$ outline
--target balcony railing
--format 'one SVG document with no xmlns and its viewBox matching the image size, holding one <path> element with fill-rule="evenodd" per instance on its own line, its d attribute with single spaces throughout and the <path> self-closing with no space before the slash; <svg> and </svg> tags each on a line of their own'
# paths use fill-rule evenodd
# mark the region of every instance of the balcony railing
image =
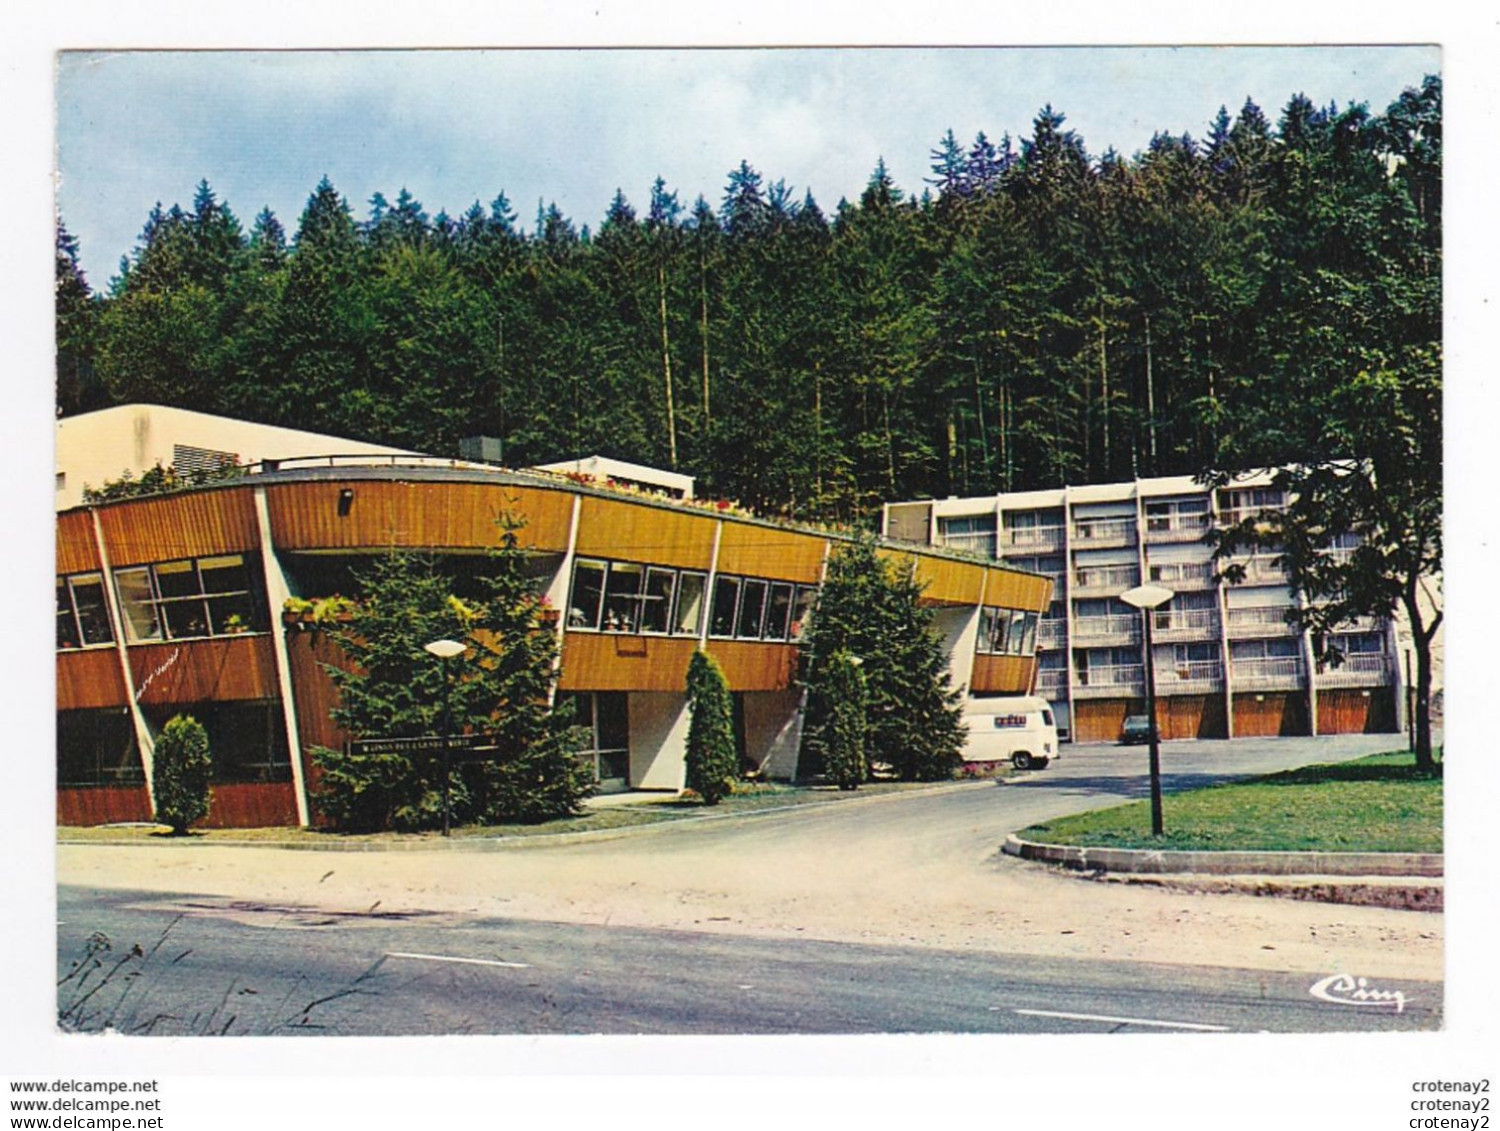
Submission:
<svg viewBox="0 0 1500 1131">
<path fill-rule="evenodd" d="M 1133 614 L 1119 614 L 1117 615 L 1079 616 L 1074 619 L 1073 625 L 1074 639 L 1079 642 L 1087 641 L 1094 644 L 1109 643 L 1134 643 L 1140 638 L 1140 617 Z"/>
<path fill-rule="evenodd" d="M 1155 664 L 1156 691 L 1158 695 L 1185 694 L 1196 694 L 1223 690 L 1223 667 L 1219 661 L 1191 661 L 1175 665 L 1159 663 Z"/>
<path fill-rule="evenodd" d="M 1073 594 L 1118 594 L 1139 584 L 1139 570 L 1132 566 L 1119 566 L 1117 567 L 1095 567 L 1074 569 L 1072 590 Z"/>
<path fill-rule="evenodd" d="M 1067 626 L 1065 620 L 1058 618 L 1044 619 L 1039 622 L 1037 643 L 1040 648 L 1055 648 L 1064 646 L 1067 639 Z"/>
<path fill-rule="evenodd" d="M 1238 690 L 1253 689 L 1294 689 L 1303 685 L 1305 668 L 1301 659 L 1292 657 L 1231 660 L 1231 672 L 1233 687 Z"/>
<path fill-rule="evenodd" d="M 1191 542 L 1201 540 L 1210 527 L 1210 516 L 1205 513 L 1146 516 L 1146 541 L 1154 543 Z"/>
<path fill-rule="evenodd" d="M 1383 686 L 1391 681 L 1392 666 L 1388 657 L 1381 654 L 1355 654 L 1346 656 L 1339 667 L 1325 666 L 1317 673 L 1316 680 L 1317 686 L 1326 688 Z"/>
<path fill-rule="evenodd" d="M 1140 695 L 1144 693 L 1144 665 L 1106 665 L 1094 666 L 1079 670 L 1074 695 L 1079 698 L 1090 697 L 1095 698 Z"/>
<path fill-rule="evenodd" d="M 1106 546 L 1120 546 L 1129 544 L 1134 540 L 1136 524 L 1134 518 L 1099 518 L 1075 519 L 1073 525 L 1073 544 L 1091 547 Z"/>
<path fill-rule="evenodd" d="M 1218 610 L 1213 608 L 1180 610 L 1163 609 L 1154 612 L 1152 626 L 1154 639 L 1161 641 L 1187 639 L 1200 639 L 1216 635 L 1219 625 Z"/>
<path fill-rule="evenodd" d="M 1006 552 L 1028 552 L 1063 549 L 1065 542 L 1065 528 L 1059 524 L 1055 526 L 1017 527 L 1004 529 L 1003 545 Z"/>
<path fill-rule="evenodd" d="M 1227 610 L 1227 627 L 1230 638 L 1244 638 L 1296 634 L 1298 630 L 1295 625 L 1287 623 L 1285 616 L 1291 606 L 1274 605 L 1237 608 Z"/>
<path fill-rule="evenodd" d="M 1039 671 L 1037 677 L 1037 693 L 1046 697 L 1055 699 L 1066 695 L 1068 682 L 1066 669 L 1045 669 Z"/>
<path fill-rule="evenodd" d="M 1254 583 L 1286 583 L 1289 577 L 1285 566 L 1272 564 L 1275 559 L 1267 557 L 1253 557 L 1246 559 L 1242 559 L 1236 563 L 1244 568 L 1244 577 L 1241 584 Z"/>
<path fill-rule="evenodd" d="M 940 533 L 938 543 L 943 546 L 991 558 L 995 558 L 996 536 L 993 531 L 985 532 Z"/>
<path fill-rule="evenodd" d="M 1213 566 L 1207 562 L 1186 562 L 1157 564 L 1149 565 L 1148 571 L 1152 583 L 1162 585 L 1178 591 L 1199 591 L 1213 587 L 1215 583 Z"/>
</svg>

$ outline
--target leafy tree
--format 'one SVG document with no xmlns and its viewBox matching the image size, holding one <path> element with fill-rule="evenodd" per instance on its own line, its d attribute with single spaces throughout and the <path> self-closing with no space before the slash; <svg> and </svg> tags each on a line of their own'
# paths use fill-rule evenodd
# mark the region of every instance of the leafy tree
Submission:
<svg viewBox="0 0 1500 1131">
<path fill-rule="evenodd" d="M 841 544 L 829 558 L 827 574 L 802 644 L 802 681 L 809 694 L 803 744 L 806 774 L 827 773 L 840 689 L 830 681 L 840 677 L 833 656 L 857 657 L 865 689 L 866 755 L 870 762 L 886 762 L 902 780 L 945 780 L 958 768 L 964 739 L 961 717 L 961 691 L 950 687 L 947 661 L 933 623 L 932 613 L 920 604 L 921 590 L 907 563 L 878 555 L 873 541 L 865 539 Z"/>
<path fill-rule="evenodd" d="M 686 785 L 703 799 L 704 805 L 713 806 L 733 790 L 738 768 L 738 760 L 733 729 L 732 700 L 725 676 L 717 661 L 702 651 L 696 651 L 690 661 L 687 673 L 687 689 L 690 721 L 686 753 Z"/>
<path fill-rule="evenodd" d="M 177 715 L 167 722 L 155 744 L 153 763 L 153 795 L 156 819 L 170 826 L 174 836 L 185 835 L 190 825 L 208 815 L 210 798 L 211 755 L 207 733 L 201 724 L 191 716 Z"/>
</svg>

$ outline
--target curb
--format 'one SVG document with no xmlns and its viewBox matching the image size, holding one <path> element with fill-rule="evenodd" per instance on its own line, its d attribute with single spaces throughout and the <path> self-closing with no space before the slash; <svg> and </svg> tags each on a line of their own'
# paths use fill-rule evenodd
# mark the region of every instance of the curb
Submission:
<svg viewBox="0 0 1500 1131">
<path fill-rule="evenodd" d="M 1401 910 L 1441 913 L 1444 909 L 1444 886 L 1441 880 L 1408 880 L 1398 877 L 1382 878 L 1378 877 L 1341 879 L 1325 877 L 1197 876 L 1189 875 L 1104 874 L 1091 877 L 1101 882 L 1155 887 L 1170 890 L 1212 894 L 1231 894 L 1280 898 Z"/>
<path fill-rule="evenodd" d="M 1001 847 L 1005 854 L 1059 865 L 1076 870 L 1142 874 L 1253 875 L 1288 876 L 1439 877 L 1443 876 L 1443 854 L 1363 852 L 1231 851 L 1202 851 L 1148 850 L 1059 845 L 1028 841 L 1011 833 Z"/>
<path fill-rule="evenodd" d="M 331 841 L 327 843 L 286 842 L 220 839 L 206 847 L 257 848 L 291 851 L 340 852 L 487 852 L 596 842 L 662 831 L 668 828 L 707 822 L 742 821 L 790 811 L 815 810 L 834 805 L 869 804 L 973 787 L 984 783 L 973 781 L 936 783 L 932 787 L 861 796 L 856 795 L 796 804 L 773 806 L 736 813 L 706 813 L 662 819 L 614 828 L 518 836 L 429 838 L 395 841 Z M 58 838 L 58 847 L 156 847 L 169 849 L 197 847 L 199 843 L 190 838 L 149 841 L 120 840 L 110 841 Z"/>
</svg>

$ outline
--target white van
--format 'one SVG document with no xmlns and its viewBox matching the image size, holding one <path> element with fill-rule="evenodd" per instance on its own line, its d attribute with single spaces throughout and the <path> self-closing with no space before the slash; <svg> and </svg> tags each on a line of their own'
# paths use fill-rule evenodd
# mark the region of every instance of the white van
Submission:
<svg viewBox="0 0 1500 1131">
<path fill-rule="evenodd" d="M 1059 742 L 1053 712 L 1047 700 L 1038 696 L 972 697 L 966 703 L 964 713 L 969 736 L 963 755 L 966 768 L 982 770 L 1008 760 L 1017 769 L 1043 768 L 1053 759 L 1060 756 Z"/>
</svg>

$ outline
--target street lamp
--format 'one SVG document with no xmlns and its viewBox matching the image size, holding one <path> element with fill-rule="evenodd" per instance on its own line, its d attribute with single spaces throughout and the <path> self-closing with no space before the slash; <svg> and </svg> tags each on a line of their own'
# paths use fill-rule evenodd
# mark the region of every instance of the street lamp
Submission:
<svg viewBox="0 0 1500 1131">
<path fill-rule="evenodd" d="M 1128 590 L 1120 596 L 1124 602 L 1140 610 L 1143 614 L 1146 657 L 1146 703 L 1148 720 L 1150 788 L 1151 792 L 1152 836 L 1163 836 L 1163 826 L 1158 734 L 1155 697 L 1154 651 L 1152 637 L 1152 612 L 1175 597 L 1174 591 L 1161 586 L 1147 584 Z"/>
<path fill-rule="evenodd" d="M 424 650 L 442 660 L 444 680 L 444 696 L 442 762 L 443 835 L 447 838 L 450 834 L 450 747 L 452 728 L 451 697 L 452 686 L 450 660 L 464 653 L 465 645 L 449 639 L 441 639 L 424 645 Z"/>
</svg>

